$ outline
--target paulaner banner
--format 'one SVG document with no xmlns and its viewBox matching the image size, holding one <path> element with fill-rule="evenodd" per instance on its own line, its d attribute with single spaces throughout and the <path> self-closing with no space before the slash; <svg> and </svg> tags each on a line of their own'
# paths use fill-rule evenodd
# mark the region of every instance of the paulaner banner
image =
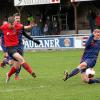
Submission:
<svg viewBox="0 0 100 100">
<path fill-rule="evenodd" d="M 77 48 L 84 48 L 87 40 L 89 36 L 85 35 L 87 36 L 76 36 L 72 37 L 74 36 L 69 37 L 63 36 L 65 37 L 60 36 L 62 37 L 54 37 L 56 36 L 50 37 L 46 37 L 36 38 L 40 41 L 40 45 L 38 45 L 32 41 L 27 39 L 24 37 L 23 38 L 23 42 L 24 50 L 36 50 L 34 49 L 43 50 L 53 49 L 51 50 L 55 49 L 59 49 L 59 50 L 71 48 L 71 49 L 74 48 L 72 49 Z M 1 37 L 0 39 L 0 52 L 2 50 L 1 45 L 2 44 Z"/>
<path fill-rule="evenodd" d="M 60 0 L 14 0 L 14 5 L 17 6 L 23 6 L 30 5 L 34 5 L 47 4 L 51 4 L 60 3 Z"/>
<path fill-rule="evenodd" d="M 74 48 L 74 38 L 72 37 L 52 37 L 50 38 L 38 38 L 39 42 L 40 40 L 40 45 L 38 45 L 32 41 L 25 38 L 23 38 L 24 49 L 26 50 L 39 49 L 55 49 L 68 48 Z"/>
</svg>

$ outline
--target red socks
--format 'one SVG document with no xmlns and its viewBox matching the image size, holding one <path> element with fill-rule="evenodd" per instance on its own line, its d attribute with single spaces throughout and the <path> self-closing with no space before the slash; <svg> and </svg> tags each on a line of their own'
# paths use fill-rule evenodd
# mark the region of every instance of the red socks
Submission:
<svg viewBox="0 0 100 100">
<path fill-rule="evenodd" d="M 15 73 L 16 72 L 16 68 L 15 67 L 11 67 L 10 71 L 8 72 L 8 76 L 11 77 L 11 75 Z"/>
<path fill-rule="evenodd" d="M 31 74 L 33 73 L 31 72 L 33 72 L 31 67 L 30 67 L 28 63 L 27 64 L 26 62 L 22 64 L 23 68 L 28 72 Z"/>
<path fill-rule="evenodd" d="M 26 62 L 22 64 L 23 68 L 28 72 L 31 74 L 33 73 L 31 72 L 33 72 L 31 67 L 30 67 Z M 11 67 L 10 71 L 8 73 L 8 77 L 9 77 L 13 76 L 11 75 L 15 73 L 17 69 L 15 67 Z"/>
</svg>

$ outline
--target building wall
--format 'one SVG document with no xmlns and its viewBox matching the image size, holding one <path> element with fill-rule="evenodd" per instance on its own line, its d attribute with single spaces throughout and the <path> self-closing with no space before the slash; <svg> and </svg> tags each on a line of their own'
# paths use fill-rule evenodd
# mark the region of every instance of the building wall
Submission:
<svg viewBox="0 0 100 100">
<path fill-rule="evenodd" d="M 33 16 L 40 15 L 38 14 L 42 15 L 43 13 L 44 17 L 46 17 L 48 13 L 49 16 L 57 15 L 55 14 L 59 15 L 57 14 L 61 12 L 60 11 L 58 11 L 62 9 L 59 9 L 59 5 L 52 5 L 54 6 L 48 5 L 42 5 L 40 6 L 27 6 L 23 7 L 21 12 L 22 18 L 22 22 L 24 22 L 25 24 L 27 17 L 27 16 L 31 14 Z M 87 18 L 87 14 L 90 9 L 92 9 L 96 11 L 97 13 L 99 9 L 100 11 L 100 7 L 97 4 L 99 3 L 91 2 L 80 2 L 78 5 L 77 9 L 78 23 L 78 28 L 81 29 L 89 29 L 89 24 Z M 9 3 L 6 3 L 0 4 L 0 22 L 6 18 L 4 17 L 7 17 L 17 12 L 16 8 L 12 5 L 14 4 L 7 2 Z M 69 27 L 66 29 L 70 30 L 68 29 L 73 30 L 74 28 L 74 14 L 73 10 L 74 11 L 72 6 L 70 3 L 70 6 L 66 4 L 67 5 L 63 5 L 66 7 L 63 8 L 64 12 L 62 10 L 61 14 L 63 13 L 66 14 L 67 12 L 67 18 L 66 25 Z"/>
</svg>

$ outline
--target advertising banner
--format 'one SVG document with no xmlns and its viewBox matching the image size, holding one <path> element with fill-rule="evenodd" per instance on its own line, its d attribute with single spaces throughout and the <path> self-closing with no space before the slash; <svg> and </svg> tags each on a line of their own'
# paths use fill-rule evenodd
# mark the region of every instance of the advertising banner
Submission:
<svg viewBox="0 0 100 100">
<path fill-rule="evenodd" d="M 21 6 L 30 5 L 34 5 L 47 4 L 51 4 L 60 3 L 60 0 L 14 0 L 14 5 L 17 6 Z"/>
<path fill-rule="evenodd" d="M 84 48 L 87 40 L 89 36 L 77 36 L 79 37 L 74 37 L 75 40 L 74 45 L 75 43 L 75 48 Z"/>
<path fill-rule="evenodd" d="M 33 49 L 43 50 L 48 49 L 46 50 L 51 49 L 53 49 L 51 50 L 56 49 L 61 49 L 76 48 L 84 48 L 85 46 L 85 44 L 89 36 L 73 36 L 69 37 L 65 36 L 64 37 L 62 36 L 60 37 L 48 37 L 36 38 L 40 41 L 40 45 L 38 45 L 32 41 L 27 39 L 23 37 L 24 50 L 35 50 Z M 0 50 L 3 50 L 1 48 L 1 44 L 0 46 Z M 1 37 L 0 39 L 0 45 L 1 43 Z"/>
<path fill-rule="evenodd" d="M 53 38 L 41 38 L 39 39 L 40 43 L 40 45 L 38 45 L 32 41 L 31 40 L 23 39 L 24 47 L 24 49 L 28 50 L 33 49 L 55 49 L 68 48 L 74 48 L 74 38 L 72 37 L 61 37 L 55 38 L 51 37 Z"/>
</svg>

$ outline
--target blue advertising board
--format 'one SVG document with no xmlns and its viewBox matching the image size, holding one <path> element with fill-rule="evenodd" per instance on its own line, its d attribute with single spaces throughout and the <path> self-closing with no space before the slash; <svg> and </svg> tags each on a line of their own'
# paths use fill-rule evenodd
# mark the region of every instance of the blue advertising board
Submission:
<svg viewBox="0 0 100 100">
<path fill-rule="evenodd" d="M 23 37 L 24 50 L 29 50 L 40 49 L 38 50 L 42 49 L 40 50 L 48 49 L 46 50 L 51 49 L 61 49 L 76 48 L 84 48 L 85 46 L 85 44 L 88 38 L 88 36 L 58 36 L 60 37 L 54 36 L 50 36 L 52 37 L 38 37 L 38 39 L 36 36 L 36 40 L 37 39 L 40 41 L 40 45 L 38 45 L 32 41 L 27 39 Z M 1 37 L 0 39 L 0 43 L 1 45 Z M 0 50 L 2 50 L 1 46 L 0 46 Z"/>
<path fill-rule="evenodd" d="M 49 38 L 38 38 L 39 42 L 40 40 L 40 45 L 38 45 L 32 41 L 24 38 L 23 41 L 24 45 L 24 49 L 26 50 L 31 49 L 54 49 L 67 48 L 74 48 L 74 38 L 72 37 L 53 37 Z"/>
</svg>

